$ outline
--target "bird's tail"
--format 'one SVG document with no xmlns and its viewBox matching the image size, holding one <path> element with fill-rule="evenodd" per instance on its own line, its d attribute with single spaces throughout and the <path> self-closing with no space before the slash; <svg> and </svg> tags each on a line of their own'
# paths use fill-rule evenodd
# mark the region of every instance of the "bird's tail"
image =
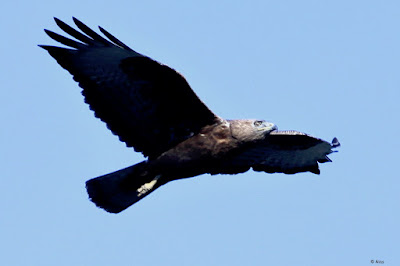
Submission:
<svg viewBox="0 0 400 266">
<path fill-rule="evenodd" d="M 146 169 L 146 162 L 140 163 L 112 173 L 89 180 L 86 183 L 86 188 L 90 198 L 98 207 L 102 208 L 111 213 L 118 213 L 124 210 L 150 193 L 163 184 L 160 179 L 162 175 L 151 175 Z"/>
</svg>

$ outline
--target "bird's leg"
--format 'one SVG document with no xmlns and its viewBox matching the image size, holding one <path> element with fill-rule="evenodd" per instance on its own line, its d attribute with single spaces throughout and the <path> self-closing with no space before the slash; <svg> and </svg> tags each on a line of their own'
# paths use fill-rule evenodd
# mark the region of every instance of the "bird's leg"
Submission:
<svg viewBox="0 0 400 266">
<path fill-rule="evenodd" d="M 138 194 L 137 196 L 139 197 L 145 194 L 149 191 L 152 190 L 155 185 L 160 177 L 161 177 L 161 175 L 157 175 L 154 179 L 147 183 L 146 183 L 143 185 L 138 189 L 137 190 Z"/>
</svg>

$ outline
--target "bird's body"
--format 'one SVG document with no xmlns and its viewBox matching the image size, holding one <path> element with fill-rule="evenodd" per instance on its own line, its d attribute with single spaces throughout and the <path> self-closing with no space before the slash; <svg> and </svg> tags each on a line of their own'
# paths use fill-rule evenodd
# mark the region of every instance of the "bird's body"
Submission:
<svg viewBox="0 0 400 266">
<path fill-rule="evenodd" d="M 76 38 L 79 42 L 46 30 L 47 35 L 70 48 L 40 45 L 54 57 L 61 66 L 69 71 L 82 88 L 85 101 L 100 119 L 104 121 L 112 132 L 130 147 L 147 156 L 147 160 L 116 172 L 92 179 L 87 182 L 87 190 L 92 201 L 98 206 L 110 212 L 117 213 L 125 209 L 162 185 L 170 181 L 205 174 L 235 174 L 244 172 L 250 169 L 271 173 L 278 172 L 289 174 L 308 171 L 319 175 L 318 163 L 330 161 L 327 156 L 339 143 L 336 138 L 330 143 L 296 131 L 278 131 L 274 124 L 261 120 L 248 119 L 240 120 L 226 120 L 216 115 L 196 96 L 183 76 L 172 69 L 134 51 L 103 29 L 99 29 L 109 40 L 102 37 L 74 18 L 75 23 L 84 35 L 56 18 L 56 22 L 62 30 Z"/>
<path fill-rule="evenodd" d="M 222 120 L 218 123 L 204 127 L 198 134 L 192 136 L 166 151 L 156 158 L 144 161 L 131 167 L 100 177 L 89 180 L 87 184 L 88 191 L 91 199 L 109 212 L 118 212 L 134 203 L 132 200 L 147 194 L 162 185 L 174 180 L 192 177 L 206 173 L 212 174 L 227 173 L 236 173 L 248 171 L 250 167 L 241 167 L 237 168 L 233 165 L 228 164 L 233 157 L 241 152 L 250 141 L 243 138 L 246 135 L 235 134 L 235 126 L 240 120 L 228 121 L 221 119 Z M 259 142 L 268 137 L 268 131 L 262 131 L 262 134 L 257 135 Z M 241 126 L 241 130 L 246 125 L 253 129 L 252 124 L 255 120 L 249 120 Z M 268 127 L 272 130 L 276 128 L 272 124 L 268 123 Z M 105 200 L 111 198 L 111 202 Z M 115 204 L 116 202 L 123 205 Z M 115 187 L 115 189 L 109 189 Z"/>
</svg>

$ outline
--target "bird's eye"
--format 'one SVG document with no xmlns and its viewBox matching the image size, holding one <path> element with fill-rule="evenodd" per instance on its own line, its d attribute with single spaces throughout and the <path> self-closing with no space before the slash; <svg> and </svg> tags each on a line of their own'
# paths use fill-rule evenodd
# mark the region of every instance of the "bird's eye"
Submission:
<svg viewBox="0 0 400 266">
<path fill-rule="evenodd" d="M 262 125 L 263 122 L 261 121 L 255 121 L 254 124 L 254 126 L 258 127 L 258 126 Z"/>
</svg>

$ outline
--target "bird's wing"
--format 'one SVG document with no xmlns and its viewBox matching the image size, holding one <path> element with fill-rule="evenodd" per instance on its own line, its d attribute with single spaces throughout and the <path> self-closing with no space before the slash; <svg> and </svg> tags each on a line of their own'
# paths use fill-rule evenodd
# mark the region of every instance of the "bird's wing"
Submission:
<svg viewBox="0 0 400 266">
<path fill-rule="evenodd" d="M 321 173 L 317 163 L 323 163 L 332 161 L 326 156 L 333 152 L 333 148 L 340 146 L 340 144 L 336 138 L 330 143 L 303 133 L 295 131 L 273 131 L 262 141 L 252 143 L 235 155 L 228 161 L 223 163 L 222 172 L 229 173 L 240 172 L 244 172 L 251 168 L 256 171 L 263 171 L 269 173 L 279 173 L 292 174 L 308 171 L 317 174 Z"/>
<path fill-rule="evenodd" d="M 72 18 L 81 32 L 74 29 L 63 22 L 55 18 L 57 25 L 66 33 L 78 40 L 72 40 L 48 30 L 44 30 L 51 38 L 69 47 L 68 48 L 40 45 L 64 68 L 70 72 L 83 89 L 82 93 L 96 116 L 106 123 L 109 129 L 121 139 L 128 147 L 132 147 L 146 156 L 155 157 L 189 137 L 197 133 L 206 125 L 216 123 L 220 119 L 196 96 L 183 76 L 174 70 L 134 51 L 99 26 L 100 30 L 108 39 L 104 38 L 76 19 Z"/>
</svg>

